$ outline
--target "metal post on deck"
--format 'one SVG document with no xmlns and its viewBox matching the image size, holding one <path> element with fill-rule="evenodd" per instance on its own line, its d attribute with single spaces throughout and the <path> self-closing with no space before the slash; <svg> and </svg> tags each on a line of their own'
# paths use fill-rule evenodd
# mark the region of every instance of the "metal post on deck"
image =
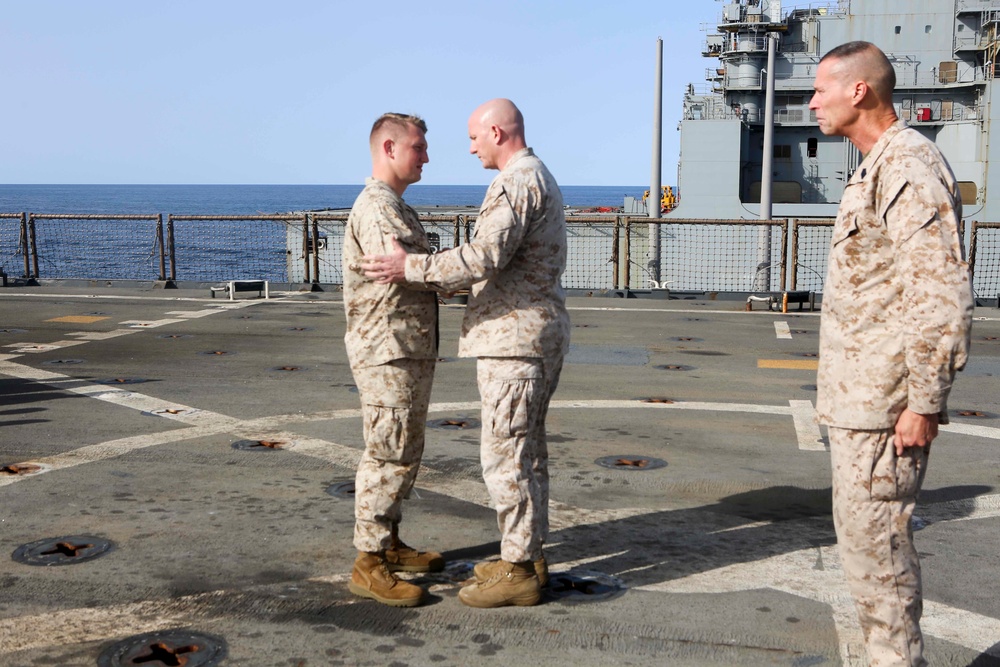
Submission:
<svg viewBox="0 0 1000 667">
<path fill-rule="evenodd" d="M 310 254 L 309 231 L 308 222 L 303 219 L 302 228 L 303 267 L 304 273 L 303 278 L 303 282 L 307 284 L 311 283 L 310 272 Z"/>
<path fill-rule="evenodd" d="M 173 214 L 168 214 L 167 229 L 167 251 L 169 258 L 169 275 L 168 280 L 172 282 L 176 281 L 176 265 L 175 248 L 174 227 Z"/>
<path fill-rule="evenodd" d="M 159 264 L 159 275 L 158 280 L 153 284 L 157 287 L 168 289 L 176 288 L 175 281 L 166 279 L 166 255 L 167 251 L 164 242 L 164 229 L 163 225 L 162 214 L 157 214 L 156 223 L 156 239 L 160 247 Z"/>
<path fill-rule="evenodd" d="M 647 202 L 647 213 L 649 218 L 659 218 L 661 214 L 661 171 L 662 149 L 662 38 L 657 38 L 656 47 L 656 62 L 653 131 L 652 162 L 650 192 Z M 650 252 L 651 256 L 648 267 L 654 281 L 654 287 L 658 286 L 660 281 L 660 225 L 651 223 L 649 231 L 650 235 Z"/>
<path fill-rule="evenodd" d="M 312 292 L 323 291 L 320 285 L 320 264 L 319 260 L 320 240 L 318 223 L 314 215 L 312 218 L 313 252 L 313 279 L 311 289 Z M 303 218 L 303 224 L 306 224 L 306 216 L 304 213 Z"/>
<path fill-rule="evenodd" d="M 30 254 L 28 239 L 28 230 L 26 213 L 22 212 L 21 215 L 21 232 L 20 245 L 24 254 L 24 277 L 26 280 L 31 277 L 30 268 Z"/>
<path fill-rule="evenodd" d="M 620 230 L 623 222 L 621 217 L 616 217 L 612 230 L 612 245 L 611 252 L 612 274 L 613 277 L 612 282 L 613 289 L 618 289 L 622 281 L 621 268 L 621 263 L 619 257 Z"/>
<path fill-rule="evenodd" d="M 768 32 L 767 37 L 768 52 L 764 120 L 764 128 L 760 201 L 760 220 L 772 220 L 773 154 L 775 55 L 778 33 Z M 753 284 L 753 291 L 770 291 L 771 251 L 771 229 L 769 225 L 761 225 L 758 235 L 758 259 Z"/>
<path fill-rule="evenodd" d="M 623 264 L 624 268 L 623 283 L 622 287 L 627 291 L 631 286 L 630 274 L 631 272 L 631 217 L 626 217 L 624 223 L 624 255 Z"/>
<path fill-rule="evenodd" d="M 37 286 L 39 277 L 39 269 L 36 232 L 33 212 L 28 214 L 28 241 L 32 258 L 32 270 L 28 275 L 26 279 L 28 285 Z"/>
</svg>

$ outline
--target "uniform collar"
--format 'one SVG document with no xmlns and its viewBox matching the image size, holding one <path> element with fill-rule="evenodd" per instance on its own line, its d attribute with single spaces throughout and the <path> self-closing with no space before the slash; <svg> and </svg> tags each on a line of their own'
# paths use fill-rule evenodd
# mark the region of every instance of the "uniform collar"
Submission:
<svg viewBox="0 0 1000 667">
<path fill-rule="evenodd" d="M 404 201 L 388 184 L 381 180 L 373 177 L 366 177 L 365 182 L 366 187 L 374 186 L 384 190 L 389 193 L 395 198 Z"/>
<path fill-rule="evenodd" d="M 880 158 L 890 143 L 900 132 L 908 127 L 904 120 L 899 119 L 886 129 L 873 146 L 849 181 L 854 182 L 864 180 L 874 165 Z"/>
<path fill-rule="evenodd" d="M 505 166 L 505 169 L 508 168 L 516 162 L 524 158 L 529 157 L 534 155 L 533 151 L 531 147 L 526 147 L 519 150 L 515 153 L 510 158 Z"/>
</svg>

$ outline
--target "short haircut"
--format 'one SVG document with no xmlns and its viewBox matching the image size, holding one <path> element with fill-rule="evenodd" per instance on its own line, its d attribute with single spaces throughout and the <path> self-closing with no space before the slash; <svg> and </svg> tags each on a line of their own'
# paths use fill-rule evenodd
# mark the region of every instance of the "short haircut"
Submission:
<svg viewBox="0 0 1000 667">
<path fill-rule="evenodd" d="M 896 84 L 896 77 L 894 68 L 884 53 L 874 44 L 864 41 L 852 41 L 836 47 L 822 57 L 820 62 L 827 60 L 843 60 L 851 66 L 853 74 L 858 75 L 875 91 L 879 98 L 891 102 L 892 94 Z"/>
<path fill-rule="evenodd" d="M 374 145 L 379 134 L 384 130 L 389 130 L 394 135 L 401 132 L 407 132 L 407 125 L 413 125 L 425 133 L 427 132 L 427 126 L 424 120 L 419 117 L 414 115 L 395 113 L 390 112 L 382 115 L 375 122 L 372 128 L 370 136 L 370 144 Z"/>
</svg>

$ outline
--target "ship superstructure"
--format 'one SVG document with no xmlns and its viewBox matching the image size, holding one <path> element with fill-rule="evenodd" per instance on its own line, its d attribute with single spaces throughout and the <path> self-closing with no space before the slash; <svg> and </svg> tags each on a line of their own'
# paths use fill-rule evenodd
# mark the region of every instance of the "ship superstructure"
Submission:
<svg viewBox="0 0 1000 667">
<path fill-rule="evenodd" d="M 705 74 L 710 88 L 700 91 L 690 84 L 684 98 L 678 173 L 680 204 L 670 216 L 718 219 L 757 218 L 760 214 L 762 175 L 769 39 L 775 40 L 772 155 L 772 217 L 834 217 L 846 182 L 863 157 L 845 138 L 823 136 L 809 105 L 817 63 L 825 53 L 852 39 L 874 42 L 887 54 L 898 76 L 894 102 L 897 114 L 943 149 L 960 183 L 966 219 L 1000 220 L 1000 169 L 988 169 L 1000 142 L 989 142 L 992 116 L 1000 111 L 994 77 L 1000 49 L 1000 0 L 849 0 L 790 4 L 774 0 L 726 0 L 718 26 L 707 37 L 702 55 L 718 60 Z"/>
</svg>

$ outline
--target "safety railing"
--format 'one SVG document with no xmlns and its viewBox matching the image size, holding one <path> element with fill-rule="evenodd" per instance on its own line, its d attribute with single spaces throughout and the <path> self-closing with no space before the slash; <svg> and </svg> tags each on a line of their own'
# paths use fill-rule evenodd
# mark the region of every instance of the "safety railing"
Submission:
<svg viewBox="0 0 1000 667">
<path fill-rule="evenodd" d="M 0 213 L 0 273 L 5 274 L 16 275 L 15 267 L 19 267 L 23 263 L 23 275 L 27 277 L 31 273 L 29 246 L 27 236 L 26 213 Z"/>
<path fill-rule="evenodd" d="M 968 258 L 970 268 L 973 278 L 973 289 L 976 297 L 987 299 L 997 299 L 997 306 L 1000 307 L 1000 222 L 984 222 L 972 221 L 971 235 Z"/>
<path fill-rule="evenodd" d="M 289 258 L 286 248 L 287 230 L 295 224 L 302 225 L 306 218 L 305 213 L 276 215 L 169 215 L 167 225 L 169 264 L 169 280 L 208 281 L 235 280 L 266 280 L 276 282 L 285 282 Z"/>
<path fill-rule="evenodd" d="M 805 220 L 799 219 L 792 222 L 792 243 L 790 281 L 789 289 L 793 291 L 802 291 L 821 292 L 826 274 L 828 258 L 834 223 L 833 219 L 813 219 Z"/>
<path fill-rule="evenodd" d="M 343 284 L 343 270 L 341 260 L 347 213 L 309 213 L 304 228 L 298 228 L 298 235 L 294 237 L 290 234 L 287 248 L 290 260 L 299 259 L 301 268 L 289 264 L 289 282 L 333 284 Z M 454 247 L 469 240 L 471 231 L 471 219 L 464 215 L 441 216 L 437 215 L 421 215 L 420 220 L 428 236 L 432 251 L 436 252 Z"/>
<path fill-rule="evenodd" d="M 625 217 L 624 286 L 633 288 L 666 287 L 671 290 L 689 291 L 737 292 L 783 290 L 785 285 L 785 266 L 787 255 L 787 220 L 708 220 L 661 218 L 656 219 Z"/>
<path fill-rule="evenodd" d="M 29 213 L 21 236 L 27 240 L 31 256 L 29 277 L 37 278 L 43 275 L 50 278 L 73 279 L 163 280 L 165 271 L 164 241 L 162 215 L 46 214 Z"/>
<path fill-rule="evenodd" d="M 168 215 L 165 226 L 160 215 L 112 215 L 0 213 L 0 271 L 27 284 L 43 279 L 61 279 L 210 282 L 236 280 L 268 280 L 275 283 L 339 285 L 343 283 L 342 251 L 348 213 L 340 211 L 266 215 Z M 568 290 L 598 292 L 624 289 L 668 289 L 673 292 L 753 292 L 798 291 L 822 292 L 833 224 L 831 219 L 705 220 L 607 215 L 571 215 L 567 217 L 568 258 L 562 285 Z M 1000 293 L 1000 223 L 972 222 L 969 256 L 977 297 L 993 299 Z M 473 239 L 476 213 L 452 215 L 420 215 L 434 252 L 456 247 Z"/>
<path fill-rule="evenodd" d="M 619 287 L 619 273 L 620 241 L 623 237 L 621 219 L 596 216 L 575 216 L 567 220 L 567 266 L 562 279 L 563 286 L 567 289 L 592 291 L 611 290 Z"/>
</svg>

